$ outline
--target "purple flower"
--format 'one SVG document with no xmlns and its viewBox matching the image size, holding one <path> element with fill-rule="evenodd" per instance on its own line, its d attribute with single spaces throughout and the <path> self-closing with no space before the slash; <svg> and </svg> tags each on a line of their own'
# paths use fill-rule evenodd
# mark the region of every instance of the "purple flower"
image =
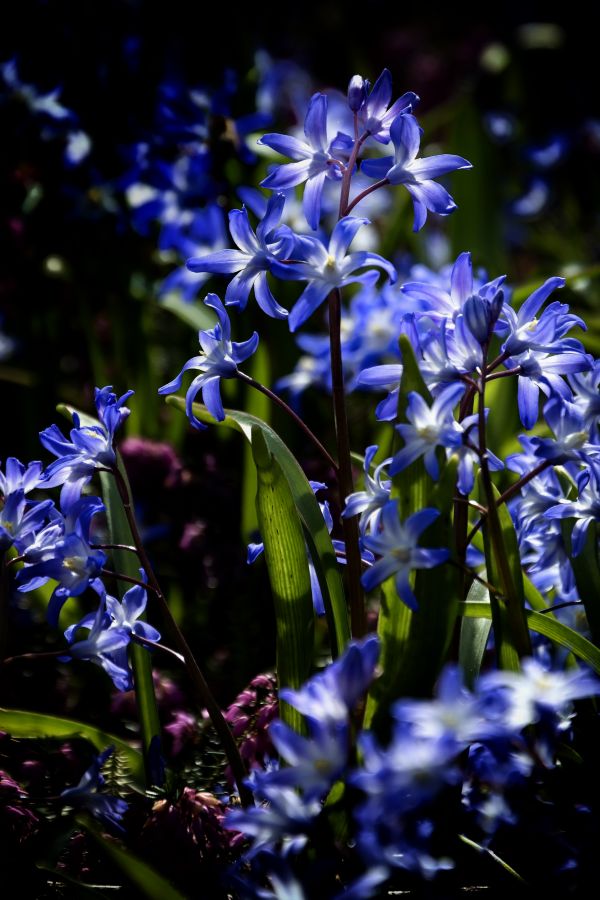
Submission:
<svg viewBox="0 0 600 900">
<path fill-rule="evenodd" d="M 442 186 L 436 183 L 433 179 L 458 169 L 471 168 L 471 163 L 459 156 L 448 154 L 416 159 L 420 144 L 421 129 L 413 115 L 407 113 L 397 116 L 390 126 L 390 134 L 395 150 L 395 156 L 363 161 L 361 169 L 368 177 L 385 180 L 391 184 L 404 184 L 412 198 L 415 216 L 413 231 L 419 231 L 425 223 L 428 210 L 443 215 L 451 213 L 456 207 L 454 200 Z"/>
</svg>

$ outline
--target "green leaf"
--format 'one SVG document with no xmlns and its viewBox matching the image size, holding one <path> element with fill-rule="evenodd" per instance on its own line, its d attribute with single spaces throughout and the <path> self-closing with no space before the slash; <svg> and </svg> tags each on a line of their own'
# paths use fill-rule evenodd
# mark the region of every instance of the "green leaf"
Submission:
<svg viewBox="0 0 600 900">
<path fill-rule="evenodd" d="M 241 533 L 242 539 L 245 544 L 254 539 L 258 526 L 255 501 L 257 488 L 256 467 L 254 463 L 251 443 L 245 442 L 244 449 L 241 506 Z M 271 406 L 269 398 L 264 394 L 250 385 L 247 385 L 244 400 L 244 407 L 245 411 L 269 425 Z M 263 385 L 268 385 L 271 379 L 270 370 L 270 359 L 265 346 L 261 344 L 249 362 L 250 368 L 248 373 L 254 380 Z"/>
<path fill-rule="evenodd" d="M 144 861 L 133 855 L 130 850 L 123 847 L 115 842 L 104 837 L 102 833 L 94 823 L 86 816 L 77 816 L 78 822 L 93 838 L 114 864 L 121 870 L 128 880 L 150 900 L 186 900 L 185 896 L 172 886 L 170 882 Z"/>
<path fill-rule="evenodd" d="M 31 739 L 41 738 L 66 739 L 82 738 L 87 740 L 100 752 L 113 744 L 117 753 L 125 759 L 133 778 L 139 783 L 143 783 L 143 762 L 141 754 L 121 739 L 94 726 L 75 720 L 21 710 L 0 708 L 0 729 L 7 732 L 16 738 Z"/>
<path fill-rule="evenodd" d="M 311 673 L 314 649 L 314 614 L 307 552 L 302 527 L 290 488 L 279 464 L 270 450 L 260 428 L 255 425 L 252 430 L 252 451 L 257 470 L 257 513 L 274 603 L 277 634 L 277 674 L 280 687 L 300 688 Z M 301 715 L 286 703 L 281 703 L 282 719 L 298 731 L 302 731 L 303 723 Z"/>
<path fill-rule="evenodd" d="M 529 627 L 534 631 L 552 640 L 556 643 L 572 651 L 574 655 L 591 666 L 600 675 L 600 650 L 593 644 L 577 632 L 557 620 L 550 615 L 526 609 L 525 613 Z M 492 614 L 490 604 L 479 602 L 460 602 L 459 607 L 459 615 L 478 618 L 491 618 Z"/>
<path fill-rule="evenodd" d="M 350 639 L 349 622 L 345 596 L 333 545 L 314 493 L 301 467 L 291 452 L 273 429 L 256 417 L 241 411 L 227 409 L 225 421 L 217 423 L 205 407 L 195 403 L 192 407 L 197 418 L 210 424 L 239 431 L 252 444 L 252 427 L 257 427 L 263 436 L 268 448 L 279 464 L 288 484 L 305 531 L 305 536 L 323 595 L 329 629 L 333 657 L 340 654 Z M 168 404 L 185 413 L 185 403 L 182 398 L 171 396 L 165 399 Z"/>
<path fill-rule="evenodd" d="M 588 528 L 585 542 L 582 550 L 578 556 L 571 556 L 571 563 L 575 577 L 577 592 L 583 604 L 594 643 L 600 646 L 600 565 L 598 555 L 598 527 L 596 522 L 591 522 Z M 573 523 L 563 520 L 563 534 L 566 539 L 567 549 L 570 550 L 570 535 L 572 531 Z"/>
<path fill-rule="evenodd" d="M 480 672 L 481 666 L 491 627 L 491 620 L 487 618 L 473 618 L 465 616 L 461 621 L 459 645 L 459 662 L 464 674 L 465 683 L 468 687 L 472 688 Z M 474 579 L 467 596 L 466 603 L 476 602 L 490 604 L 489 593 L 486 587 Z"/>
</svg>

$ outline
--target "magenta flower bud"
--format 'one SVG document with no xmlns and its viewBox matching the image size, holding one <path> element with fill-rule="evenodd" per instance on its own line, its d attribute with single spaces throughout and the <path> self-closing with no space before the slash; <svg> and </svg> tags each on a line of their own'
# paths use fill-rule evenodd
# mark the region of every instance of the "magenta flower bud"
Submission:
<svg viewBox="0 0 600 900">
<path fill-rule="evenodd" d="M 361 108 L 366 98 L 367 90 L 367 85 L 364 79 L 359 75 L 354 75 L 349 82 L 347 98 L 350 109 L 353 113 L 357 113 Z"/>
</svg>

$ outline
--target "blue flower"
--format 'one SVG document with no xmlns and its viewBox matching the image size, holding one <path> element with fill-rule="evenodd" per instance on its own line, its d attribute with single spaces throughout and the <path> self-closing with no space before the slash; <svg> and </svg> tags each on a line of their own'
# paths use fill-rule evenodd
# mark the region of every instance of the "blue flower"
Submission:
<svg viewBox="0 0 600 900">
<path fill-rule="evenodd" d="M 5 498 L 10 494 L 21 489 L 25 495 L 30 491 L 40 487 L 43 480 L 42 471 L 43 467 L 41 461 L 35 461 L 31 462 L 26 466 L 13 456 L 6 459 L 6 471 L 4 474 L 0 469 L 0 490 Z"/>
<path fill-rule="evenodd" d="M 529 350 L 533 350 L 549 353 L 556 353 L 572 350 L 580 351 L 584 349 L 580 342 L 572 339 L 563 339 L 567 331 L 577 325 L 586 331 L 586 325 L 580 317 L 569 313 L 569 307 L 556 301 L 550 304 L 538 318 L 537 313 L 544 302 L 554 290 L 564 287 L 566 281 L 560 277 L 553 277 L 548 279 L 526 299 L 517 312 L 506 304 L 502 313 L 508 328 L 509 335 L 502 346 L 502 350 L 511 357 Z"/>
<path fill-rule="evenodd" d="M 391 458 L 387 458 L 377 465 L 372 476 L 370 472 L 372 461 L 378 450 L 378 445 L 371 445 L 365 450 L 364 471 L 364 490 L 353 493 L 346 498 L 346 505 L 341 517 L 347 518 L 360 513 L 359 529 L 363 536 L 369 529 L 373 532 L 377 532 L 382 509 L 390 498 L 391 482 L 388 478 L 384 478 L 384 474 L 387 467 L 391 462 Z"/>
<path fill-rule="evenodd" d="M 555 394 L 567 401 L 571 399 L 571 392 L 567 384 L 561 376 L 565 374 L 574 374 L 589 370 L 593 364 L 592 357 L 584 352 L 582 346 L 581 350 L 566 350 L 552 355 L 534 350 L 530 350 L 516 357 L 507 359 L 505 366 L 518 369 L 518 408 L 522 424 L 528 429 L 533 428 L 538 419 L 539 396 L 541 391 L 548 397 Z"/>
<path fill-rule="evenodd" d="M 390 468 L 390 474 L 393 475 L 401 471 L 423 455 L 425 467 L 430 477 L 436 480 L 439 476 L 439 466 L 436 453 L 437 447 L 454 450 L 463 444 L 464 428 L 453 418 L 453 411 L 464 392 L 464 384 L 451 384 L 442 389 L 430 407 L 421 395 L 414 391 L 409 393 L 406 414 L 409 423 L 395 425 L 406 445 L 394 455 Z"/>
<path fill-rule="evenodd" d="M 42 529 L 50 516 L 54 507 L 53 501 L 30 502 L 26 501 L 23 489 L 18 489 L 7 495 L 4 499 L 4 504 L 0 510 L 0 553 L 7 550 L 14 544 L 19 553 L 35 538 L 36 533 Z"/>
<path fill-rule="evenodd" d="M 500 700 L 504 703 L 503 719 L 513 728 L 519 729 L 539 721 L 541 717 L 549 714 L 555 717 L 557 728 L 564 728 L 564 719 L 572 714 L 572 701 L 582 698 L 598 695 L 600 691 L 600 679 L 595 675 L 583 669 L 577 668 L 564 671 L 553 671 L 538 660 L 530 658 L 523 660 L 521 672 L 497 671 L 484 674 L 478 684 L 478 692 L 481 696 L 498 691 L 502 692 Z"/>
<path fill-rule="evenodd" d="M 44 488 L 51 488 L 62 484 L 61 505 L 65 510 L 79 499 L 83 487 L 90 481 L 95 470 L 99 468 L 113 468 L 116 464 L 116 456 L 114 448 L 114 436 L 117 429 L 130 414 L 130 410 L 123 404 L 135 392 L 129 391 L 117 399 L 110 386 L 95 389 L 95 401 L 100 423 L 99 425 L 81 426 L 78 414 L 73 412 L 74 427 L 70 433 L 70 442 L 54 424 L 39 434 L 43 446 L 59 458 L 47 468 L 42 479 Z"/>
<path fill-rule="evenodd" d="M 411 114 L 405 113 L 397 117 L 390 126 L 390 134 L 395 150 L 395 156 L 362 161 L 362 170 L 367 176 L 377 179 L 384 179 L 391 184 L 404 184 L 412 198 L 415 216 L 414 223 L 414 231 L 419 231 L 425 223 L 428 210 L 445 216 L 450 213 L 457 207 L 453 199 L 444 188 L 433 180 L 438 177 L 458 169 L 471 168 L 471 163 L 459 156 L 448 154 L 416 159 L 420 144 L 421 131 L 415 118 Z"/>
<path fill-rule="evenodd" d="M 595 521 L 600 521 L 600 459 L 589 459 L 588 467 L 579 473 L 576 479 L 578 490 L 578 497 L 576 501 L 562 500 L 546 509 L 544 515 L 551 519 L 574 518 L 577 520 L 573 528 L 571 539 L 573 556 L 579 555 L 583 549 L 586 535 L 590 524 Z"/>
<path fill-rule="evenodd" d="M 321 812 L 322 806 L 320 800 L 314 797 L 306 798 L 293 787 L 279 784 L 273 777 L 274 773 L 269 771 L 262 773 L 255 770 L 247 780 L 247 784 L 253 791 L 255 797 L 264 802 L 259 805 L 243 809 L 230 809 L 226 811 L 225 828 L 242 832 L 253 839 L 252 847 L 245 853 L 245 858 L 252 859 L 257 853 L 277 847 L 283 856 L 298 852 L 305 846 L 314 822 Z"/>
<path fill-rule="evenodd" d="M 76 786 L 63 790 L 60 795 L 67 804 L 76 808 L 87 810 L 91 815 L 120 832 L 125 832 L 120 823 L 128 807 L 127 802 L 118 797 L 99 793 L 99 789 L 106 783 L 101 771 L 102 767 L 114 750 L 114 746 L 110 746 L 95 758 L 94 762 L 86 771 Z"/>
<path fill-rule="evenodd" d="M 395 575 L 395 584 L 398 595 L 403 602 L 413 610 L 417 608 L 416 598 L 411 587 L 409 577 L 412 570 L 420 568 L 430 568 L 445 562 L 450 556 L 449 550 L 443 548 L 435 549 L 417 548 L 417 542 L 421 534 L 439 515 L 439 511 L 432 508 L 426 508 L 413 514 L 404 522 L 400 521 L 398 513 L 398 501 L 392 500 L 384 507 L 381 517 L 381 529 L 380 533 L 363 536 L 363 542 L 365 547 L 381 557 L 374 565 L 363 574 L 361 581 L 366 590 L 370 591 L 390 577 Z"/>
<path fill-rule="evenodd" d="M 96 612 L 86 615 L 77 623 L 66 629 L 64 634 L 70 645 L 65 661 L 71 658 L 90 661 L 101 667 L 109 674 L 118 690 L 129 690 L 133 684 L 126 649 L 134 634 L 151 642 L 160 640 L 160 633 L 148 623 L 138 620 L 145 610 L 147 599 L 146 590 L 141 586 L 134 586 L 125 593 L 121 602 L 101 590 L 101 601 Z M 86 638 L 78 641 L 73 640 L 77 633 L 82 628 L 89 632 Z M 145 573 L 141 570 L 142 579 Z"/>
<path fill-rule="evenodd" d="M 419 102 L 419 97 L 413 92 L 407 92 L 403 95 L 390 106 L 392 95 L 392 82 L 391 75 L 388 69 L 384 69 L 368 94 L 358 112 L 358 121 L 363 131 L 379 142 L 386 144 L 390 142 L 390 127 L 397 117 L 406 113 L 410 113 Z"/>
<path fill-rule="evenodd" d="M 259 339 L 256 332 L 246 341 L 241 343 L 231 342 L 231 327 L 228 315 L 220 299 L 214 294 L 208 294 L 203 302 L 217 312 L 218 322 L 213 329 L 199 332 L 199 338 L 202 354 L 187 361 L 177 377 L 159 389 L 159 395 L 173 393 L 181 388 L 183 374 L 190 369 L 197 369 L 202 373 L 194 378 L 186 394 L 186 413 L 191 424 L 200 430 L 207 427 L 194 416 L 192 405 L 197 394 L 201 389 L 204 404 L 217 421 L 223 421 L 225 415 L 220 393 L 220 379 L 237 377 L 238 364 L 244 361 L 256 351 Z"/>
<path fill-rule="evenodd" d="M 98 497 L 82 497 L 72 505 L 64 518 L 56 518 L 37 534 L 24 550 L 25 567 L 17 573 L 16 579 L 19 591 L 25 592 L 36 589 L 51 579 L 58 582 L 50 598 L 47 614 L 49 623 L 53 626 L 57 625 L 61 609 L 68 598 L 81 595 L 89 586 L 98 593 L 104 592 L 99 577 L 106 560 L 104 551 L 90 547 L 90 532 L 92 517 L 106 508 Z"/>
<path fill-rule="evenodd" d="M 372 271 L 355 276 L 356 270 L 368 266 L 378 266 L 386 271 L 393 282 L 396 278 L 395 268 L 389 262 L 378 254 L 362 251 L 348 254 L 348 247 L 361 226 L 368 223 L 367 219 L 347 216 L 335 225 L 327 248 L 317 237 L 303 237 L 300 242 L 300 251 L 304 262 L 288 264 L 274 263 L 273 273 L 285 280 L 306 280 L 307 285 L 289 315 L 289 327 L 292 332 L 302 325 L 324 300 L 335 287 L 340 288 L 349 284 L 358 282 L 372 284 L 377 278 L 377 274 Z"/>
<path fill-rule="evenodd" d="M 321 206 L 321 200 L 324 184 L 327 178 L 339 180 L 342 176 L 331 153 L 331 144 L 327 135 L 327 110 L 328 100 L 325 94 L 315 93 L 310 101 L 304 124 L 305 141 L 295 137 L 274 133 L 264 135 L 258 142 L 296 161 L 279 166 L 265 179 L 260 183 L 262 187 L 278 190 L 285 190 L 296 185 L 306 182 L 303 201 L 304 210 L 307 221 L 314 231 L 318 228 Z"/>
<path fill-rule="evenodd" d="M 280 692 L 281 697 L 308 719 L 309 723 L 317 727 L 338 726 L 346 723 L 350 714 L 373 680 L 379 655 L 379 639 L 375 636 L 371 636 L 360 642 L 352 641 L 338 659 L 309 680 L 300 690 L 284 689 Z"/>
<path fill-rule="evenodd" d="M 282 216 L 285 200 L 284 193 L 276 193 L 269 200 L 265 214 L 255 234 L 250 226 L 246 209 L 230 211 L 229 226 L 231 234 L 239 250 L 226 249 L 201 257 L 193 257 L 187 261 L 187 268 L 195 273 L 237 274 L 227 287 L 225 295 L 225 304 L 238 306 L 242 311 L 246 306 L 250 290 L 254 288 L 256 299 L 261 309 L 273 318 L 283 319 L 287 317 L 287 311 L 279 305 L 273 296 L 267 281 L 267 272 L 272 269 L 272 264 L 276 257 L 288 257 L 295 239 L 286 227 L 277 228 Z"/>
<path fill-rule="evenodd" d="M 549 401 L 544 405 L 543 412 L 546 421 L 554 434 L 554 438 L 531 437 L 530 443 L 536 456 L 550 461 L 556 466 L 569 460 L 583 462 L 588 462 L 589 458 L 600 454 L 600 445 L 591 443 L 589 439 L 589 430 L 580 412 L 574 404 L 557 395 L 553 395 Z"/>
</svg>

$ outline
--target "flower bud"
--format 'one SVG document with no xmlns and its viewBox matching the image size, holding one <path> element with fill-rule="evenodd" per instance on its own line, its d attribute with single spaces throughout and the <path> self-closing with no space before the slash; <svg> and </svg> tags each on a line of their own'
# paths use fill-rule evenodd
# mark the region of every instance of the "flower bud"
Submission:
<svg viewBox="0 0 600 900">
<path fill-rule="evenodd" d="M 348 104 L 352 113 L 357 113 L 362 106 L 366 98 L 366 84 L 361 75 L 354 75 L 349 82 L 348 91 Z"/>
<path fill-rule="evenodd" d="M 503 291 L 499 290 L 490 300 L 484 298 L 477 294 L 470 296 L 466 301 L 463 307 L 463 312 L 467 326 L 475 338 L 482 344 L 489 340 L 502 309 L 503 301 Z"/>
</svg>

